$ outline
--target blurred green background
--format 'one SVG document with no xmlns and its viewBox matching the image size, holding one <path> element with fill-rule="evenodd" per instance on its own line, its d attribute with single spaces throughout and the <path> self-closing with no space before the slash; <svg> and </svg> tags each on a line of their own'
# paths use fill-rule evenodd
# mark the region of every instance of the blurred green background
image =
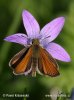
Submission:
<svg viewBox="0 0 74 100">
<path fill-rule="evenodd" d="M 57 88 L 58 89 L 62 91 L 63 93 L 71 95 L 71 91 L 74 87 L 74 0 L 0 0 L 0 100 L 53 100 L 48 97 L 47 97 L 44 95 L 50 94 L 51 89 Z M 40 24 L 41 28 L 47 23 L 53 19 L 60 16 L 64 16 L 66 20 L 65 23 L 64 27 L 61 33 L 55 41 L 56 42 L 65 48 L 70 55 L 71 57 L 71 61 L 70 63 L 60 62 L 58 61 L 60 68 L 60 76 L 58 77 L 53 78 L 44 76 L 37 75 L 37 77 L 35 78 L 30 77 L 32 76 L 27 77 L 23 76 L 17 76 L 13 75 L 12 71 L 9 67 L 8 65 L 9 61 L 13 55 L 20 51 L 20 50 L 24 47 L 18 44 L 5 42 L 3 39 L 7 36 L 13 34 L 17 32 L 26 33 L 24 28 L 21 15 L 23 9 L 25 9 L 32 13 Z M 15 98 L 3 97 L 3 94 L 29 94 L 29 97 L 25 98 Z M 61 97 L 63 98 L 59 99 L 57 100 L 69 100 L 66 98 Z"/>
</svg>

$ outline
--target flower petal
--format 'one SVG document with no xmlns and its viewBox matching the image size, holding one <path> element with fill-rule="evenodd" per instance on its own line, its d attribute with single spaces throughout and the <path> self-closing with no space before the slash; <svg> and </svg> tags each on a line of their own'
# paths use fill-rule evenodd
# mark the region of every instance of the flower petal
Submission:
<svg viewBox="0 0 74 100">
<path fill-rule="evenodd" d="M 61 46 L 57 44 L 52 42 L 51 44 L 50 42 L 46 49 L 52 56 L 53 58 L 66 62 L 70 62 L 70 60 L 71 60 L 69 55 L 68 54 Z"/>
<path fill-rule="evenodd" d="M 50 42 L 54 40 L 58 35 L 63 27 L 65 20 L 65 18 L 63 17 L 59 17 L 55 19 L 49 23 L 45 25 L 42 29 L 40 33 L 42 38 L 42 39 L 47 38 L 48 38 L 48 42 Z"/>
<path fill-rule="evenodd" d="M 22 45 L 27 45 L 28 39 L 26 35 L 21 33 L 16 33 L 18 34 L 11 35 L 5 38 L 4 40 L 10 42 L 18 43 Z"/>
<path fill-rule="evenodd" d="M 38 23 L 35 18 L 31 15 L 32 14 L 27 11 L 25 9 L 22 14 L 23 22 L 25 28 L 29 37 L 29 38 L 34 39 L 32 38 L 37 38 L 39 36 L 40 28 Z"/>
</svg>

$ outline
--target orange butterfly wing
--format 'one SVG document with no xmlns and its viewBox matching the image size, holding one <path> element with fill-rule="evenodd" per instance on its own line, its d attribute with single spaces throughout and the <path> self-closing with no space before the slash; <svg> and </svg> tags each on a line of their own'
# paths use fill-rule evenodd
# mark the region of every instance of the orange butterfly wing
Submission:
<svg viewBox="0 0 74 100">
<path fill-rule="evenodd" d="M 29 66 L 30 67 L 32 66 L 28 64 L 31 62 L 32 50 L 32 48 L 30 47 L 28 51 L 27 50 L 25 51 L 24 49 L 20 51 L 22 52 L 17 53 L 12 59 L 11 58 L 10 64 L 13 69 L 13 71 L 15 74 L 19 74 L 24 73 L 27 69 L 28 71 L 27 67 Z M 25 56 L 21 59 L 20 60 L 21 56 L 24 56 L 23 55 Z M 27 51 L 27 53 L 24 55 L 25 52 Z M 30 68 L 29 67 L 29 69 L 30 69 Z"/>
<path fill-rule="evenodd" d="M 59 75 L 58 66 L 55 60 L 45 49 L 41 48 L 40 49 L 40 56 L 38 62 L 39 60 L 39 65 L 38 63 L 39 67 L 39 70 L 43 73 L 47 75 L 49 75 L 53 77 L 54 76 L 55 76 Z"/>
</svg>

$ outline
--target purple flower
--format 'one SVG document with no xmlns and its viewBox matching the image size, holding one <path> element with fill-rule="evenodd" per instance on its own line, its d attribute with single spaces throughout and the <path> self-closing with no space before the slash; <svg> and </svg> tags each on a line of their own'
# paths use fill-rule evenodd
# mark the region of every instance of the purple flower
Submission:
<svg viewBox="0 0 74 100">
<path fill-rule="evenodd" d="M 4 40 L 11 42 L 18 43 L 25 46 L 26 47 L 30 45 L 32 45 L 32 40 L 34 39 L 38 39 L 40 43 L 41 46 L 46 49 L 49 53 L 50 55 L 51 53 L 52 57 L 58 60 L 65 61 L 63 62 L 68 62 L 70 61 L 70 57 L 66 51 L 59 45 L 56 43 L 52 42 L 59 34 L 63 27 L 65 20 L 65 18 L 63 17 L 59 17 L 55 19 L 49 23 L 44 26 L 41 30 L 40 32 L 40 27 L 38 23 L 35 18 L 30 14 L 32 13 L 30 13 L 26 10 L 25 9 L 22 13 L 23 23 L 27 33 L 27 35 L 26 35 L 22 33 L 17 33 L 13 35 L 6 37 Z"/>
</svg>

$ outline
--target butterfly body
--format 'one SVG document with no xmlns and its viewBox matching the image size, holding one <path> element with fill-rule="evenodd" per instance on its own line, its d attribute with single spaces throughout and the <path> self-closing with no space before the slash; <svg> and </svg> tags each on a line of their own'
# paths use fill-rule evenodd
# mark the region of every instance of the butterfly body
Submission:
<svg viewBox="0 0 74 100">
<path fill-rule="evenodd" d="M 32 65 L 31 63 L 32 69 L 32 73 L 31 71 L 32 75 L 32 76 L 36 76 L 36 72 L 38 65 L 38 61 L 40 48 L 38 39 L 33 39 L 32 44 L 32 52 L 33 50 L 32 55 L 32 59 L 31 57 L 32 61 Z"/>
</svg>

